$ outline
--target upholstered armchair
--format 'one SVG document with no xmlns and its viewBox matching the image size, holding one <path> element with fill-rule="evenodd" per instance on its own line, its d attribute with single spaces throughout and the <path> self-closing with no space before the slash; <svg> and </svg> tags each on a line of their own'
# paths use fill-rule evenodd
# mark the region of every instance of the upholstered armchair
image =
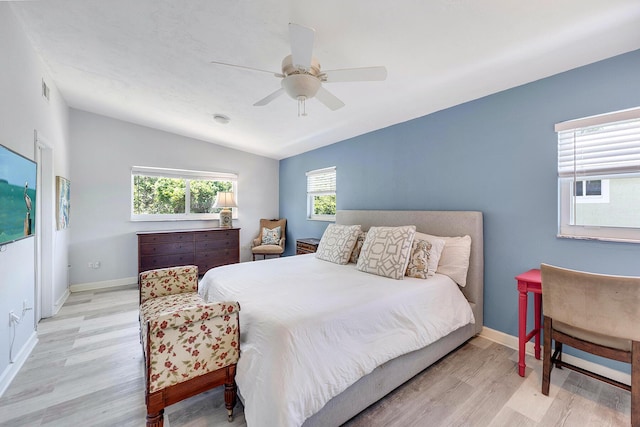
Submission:
<svg viewBox="0 0 640 427">
<path fill-rule="evenodd" d="M 206 303 L 198 294 L 198 270 L 196 266 L 183 266 L 141 272 L 139 277 L 141 338 L 145 362 L 145 400 L 147 408 L 147 427 L 162 427 L 165 407 L 210 389 L 225 384 L 224 397 L 229 419 L 231 422 L 237 395 L 235 380 L 236 364 L 239 358 L 239 304 L 235 302 Z"/>
<path fill-rule="evenodd" d="M 256 238 L 252 240 L 252 250 L 253 260 L 255 261 L 257 255 L 263 255 L 263 259 L 270 255 L 274 255 L 281 256 L 285 249 L 286 219 L 261 219 L 259 234 Z"/>
<path fill-rule="evenodd" d="M 544 344 L 542 394 L 549 395 L 550 375 L 554 365 L 558 367 L 565 367 L 603 381 L 631 392 L 631 426 L 640 427 L 640 277 L 611 276 L 577 271 L 542 264 L 541 269 L 544 324 Z M 563 344 L 599 356 L 631 364 L 631 386 L 562 361 Z M 551 350 L 552 339 L 555 343 L 555 349 L 552 357 Z"/>
</svg>

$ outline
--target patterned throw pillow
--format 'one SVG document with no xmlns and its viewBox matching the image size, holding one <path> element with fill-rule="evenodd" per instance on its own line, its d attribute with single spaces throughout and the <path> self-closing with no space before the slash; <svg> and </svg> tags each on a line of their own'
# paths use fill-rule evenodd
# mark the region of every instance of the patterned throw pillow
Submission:
<svg viewBox="0 0 640 427">
<path fill-rule="evenodd" d="M 280 238 L 281 232 L 281 228 L 282 227 L 278 226 L 272 229 L 263 227 L 262 232 L 262 245 L 279 245 Z"/>
<path fill-rule="evenodd" d="M 428 261 L 430 257 L 430 253 L 432 249 L 432 244 L 425 240 L 414 240 L 410 256 L 405 275 L 411 277 L 425 279 L 429 277 Z"/>
<path fill-rule="evenodd" d="M 316 252 L 316 258 L 338 264 L 347 264 L 361 229 L 360 225 L 354 225 L 350 226 L 335 224 L 329 224 L 322 236 Z"/>
<path fill-rule="evenodd" d="M 415 233 L 416 227 L 412 225 L 411 226 L 389 227 L 371 227 L 367 233 L 357 264 L 357 269 L 361 271 L 395 279 L 402 279 L 406 271 L 407 266 Z"/>
<path fill-rule="evenodd" d="M 438 264 L 442 253 L 445 246 L 445 241 L 444 239 L 418 232 L 416 232 L 414 239 L 414 248 L 417 241 L 425 241 L 431 244 L 431 247 L 428 254 L 427 263 L 427 269 L 426 276 L 431 277 L 435 274 L 438 268 Z M 412 247 L 412 255 L 414 251 Z"/>
<path fill-rule="evenodd" d="M 365 231 L 360 231 L 355 245 L 350 256 L 349 263 L 357 263 L 367 232 Z"/>
</svg>

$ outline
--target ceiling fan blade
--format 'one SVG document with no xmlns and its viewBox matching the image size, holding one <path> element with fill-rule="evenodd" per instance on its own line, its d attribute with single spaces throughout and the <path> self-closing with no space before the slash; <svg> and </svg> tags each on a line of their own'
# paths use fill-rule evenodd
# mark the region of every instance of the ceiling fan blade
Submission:
<svg viewBox="0 0 640 427">
<path fill-rule="evenodd" d="M 292 23 L 289 24 L 290 45 L 291 43 L 292 61 L 294 67 L 301 67 L 308 70 L 311 65 L 314 41 L 315 37 L 315 30 L 311 28 Z"/>
<path fill-rule="evenodd" d="M 266 105 L 274 100 L 280 96 L 285 92 L 284 89 L 285 88 L 281 88 L 279 89 L 253 104 L 255 106 L 262 106 Z"/>
<path fill-rule="evenodd" d="M 334 111 L 345 106 L 343 102 L 330 92 L 321 86 L 315 96 L 320 102 L 330 109 Z"/>
<path fill-rule="evenodd" d="M 211 61 L 212 64 L 222 65 L 232 67 L 238 68 L 267 73 L 271 74 L 277 77 L 283 78 L 284 76 L 283 74 L 267 70 L 264 70 L 256 68 L 239 65 L 216 61 Z"/>
<path fill-rule="evenodd" d="M 322 72 L 326 79 L 322 79 L 328 83 L 335 82 L 344 82 L 367 81 L 382 81 L 386 79 L 387 75 L 386 67 L 382 66 L 378 66 L 374 67 L 370 67 L 346 69 L 330 70 Z"/>
</svg>

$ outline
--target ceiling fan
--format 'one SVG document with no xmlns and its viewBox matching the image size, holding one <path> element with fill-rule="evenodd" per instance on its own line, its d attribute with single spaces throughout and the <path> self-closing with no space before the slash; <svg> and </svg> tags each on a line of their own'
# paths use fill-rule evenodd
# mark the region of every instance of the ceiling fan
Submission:
<svg viewBox="0 0 640 427">
<path fill-rule="evenodd" d="M 292 23 L 289 23 L 289 30 L 291 53 L 282 60 L 282 69 L 281 73 L 244 66 L 215 61 L 211 63 L 273 74 L 276 77 L 282 79 L 280 88 L 255 103 L 254 106 L 265 106 L 286 92 L 290 97 L 298 101 L 298 116 L 306 116 L 306 99 L 315 98 L 331 110 L 337 110 L 345 105 L 342 101 L 323 87 L 322 83 L 368 81 L 382 81 L 386 79 L 387 73 L 385 66 L 330 70 L 323 71 L 317 59 L 312 55 L 315 36 L 315 30 L 311 28 Z"/>
</svg>

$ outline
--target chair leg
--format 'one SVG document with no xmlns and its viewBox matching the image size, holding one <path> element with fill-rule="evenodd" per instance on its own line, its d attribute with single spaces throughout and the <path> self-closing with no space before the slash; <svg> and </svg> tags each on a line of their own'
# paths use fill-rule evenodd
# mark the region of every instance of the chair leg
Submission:
<svg viewBox="0 0 640 427">
<path fill-rule="evenodd" d="M 146 420 L 146 427 L 163 427 L 164 415 L 164 409 L 161 409 L 159 412 L 155 413 L 147 413 Z"/>
<path fill-rule="evenodd" d="M 562 342 L 555 341 L 555 353 L 557 353 L 557 355 L 555 361 L 557 362 L 561 362 L 562 360 L 562 352 L 563 346 Z M 557 363 L 556 362 L 555 367 L 559 369 L 563 369 L 560 363 Z"/>
<path fill-rule="evenodd" d="M 632 341 L 631 368 L 631 427 L 640 427 L 640 341 Z"/>
<path fill-rule="evenodd" d="M 543 322 L 544 335 L 543 340 L 543 364 L 542 387 L 542 394 L 547 396 L 549 395 L 550 381 L 550 376 L 552 368 L 553 368 L 551 358 L 551 332 L 552 320 L 548 317 L 545 316 Z"/>
</svg>

